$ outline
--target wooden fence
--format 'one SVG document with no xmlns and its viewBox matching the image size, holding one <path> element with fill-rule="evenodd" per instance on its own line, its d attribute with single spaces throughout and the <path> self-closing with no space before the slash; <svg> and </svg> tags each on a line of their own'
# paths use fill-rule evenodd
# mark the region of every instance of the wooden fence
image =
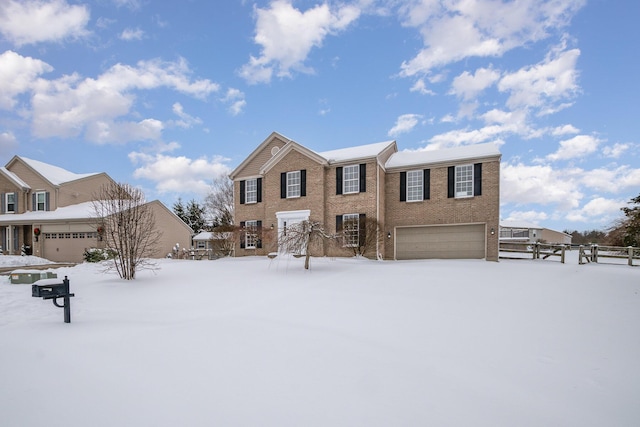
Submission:
<svg viewBox="0 0 640 427">
<path fill-rule="evenodd" d="M 640 260 L 640 248 L 630 247 L 632 246 L 627 247 L 605 246 L 595 245 L 585 246 L 581 245 L 579 248 L 579 264 L 583 264 L 592 262 L 597 264 L 601 258 L 608 259 L 626 259 L 629 266 L 636 266 L 640 264 L 634 264 L 634 260 Z"/>
<path fill-rule="evenodd" d="M 500 242 L 499 245 L 500 258 L 507 259 L 523 259 L 523 256 L 511 256 L 507 254 L 531 254 L 531 259 L 547 259 L 551 257 L 560 257 L 560 262 L 565 263 L 565 252 L 568 246 L 564 244 L 529 243 Z M 508 255 L 501 255 L 505 253 Z"/>
</svg>

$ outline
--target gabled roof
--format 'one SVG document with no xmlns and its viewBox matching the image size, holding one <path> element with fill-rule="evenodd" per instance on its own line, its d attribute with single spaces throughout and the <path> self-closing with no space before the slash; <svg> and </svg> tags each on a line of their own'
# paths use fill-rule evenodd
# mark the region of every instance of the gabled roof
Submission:
<svg viewBox="0 0 640 427">
<path fill-rule="evenodd" d="M 321 152 L 317 153 L 327 160 L 329 164 L 336 163 L 361 160 L 373 158 L 377 156 L 385 150 L 391 147 L 397 152 L 396 141 L 387 141 L 382 142 L 345 148 Z"/>
<path fill-rule="evenodd" d="M 436 150 L 407 150 L 394 153 L 385 164 L 387 169 L 396 168 L 404 168 L 413 166 L 435 164 L 456 161 L 461 161 L 497 157 L 501 156 L 498 146 L 494 143 L 483 143 Z"/>
<path fill-rule="evenodd" d="M 283 158 L 292 151 L 297 151 L 302 154 L 318 163 L 323 164 L 327 163 L 326 159 L 315 152 L 292 140 L 289 140 L 284 146 L 263 165 L 260 169 L 260 173 L 264 174 L 267 172 Z"/>
<path fill-rule="evenodd" d="M 16 161 L 20 161 L 47 181 L 56 186 L 69 182 L 81 179 L 100 174 L 98 173 L 93 173 L 79 174 L 68 171 L 60 167 L 48 164 L 40 161 L 18 156 L 14 156 L 7 165 L 7 168 Z"/>
<path fill-rule="evenodd" d="M 86 220 L 95 217 L 95 213 L 92 202 L 85 202 L 77 204 L 59 208 L 52 211 L 30 211 L 19 214 L 6 214 L 0 215 L 0 224 L 5 223 L 15 224 L 36 222 L 40 221 L 44 222 L 53 221 Z"/>
<path fill-rule="evenodd" d="M 13 182 L 16 186 L 21 188 L 22 190 L 26 190 L 30 189 L 30 186 L 15 174 L 4 167 L 0 167 L 0 174 L 4 175 L 9 181 Z"/>
<path fill-rule="evenodd" d="M 247 165 L 274 139 L 278 139 L 286 143 L 293 140 L 288 138 L 277 132 L 272 132 L 257 148 L 253 150 L 251 154 L 230 173 L 229 176 L 232 180 L 240 173 L 243 168 Z"/>
</svg>

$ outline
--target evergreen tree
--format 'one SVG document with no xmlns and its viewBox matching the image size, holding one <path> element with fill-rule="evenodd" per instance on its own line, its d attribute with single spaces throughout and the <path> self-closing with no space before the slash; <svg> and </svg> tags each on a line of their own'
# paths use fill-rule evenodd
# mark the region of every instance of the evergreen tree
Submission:
<svg viewBox="0 0 640 427">
<path fill-rule="evenodd" d="M 187 224 L 189 224 L 188 218 L 186 213 L 185 212 L 184 204 L 183 203 L 180 197 L 179 199 L 173 204 L 173 212 L 182 220 Z"/>
<path fill-rule="evenodd" d="M 193 199 L 187 204 L 186 211 L 186 216 L 188 219 L 187 224 L 192 228 L 195 233 L 198 233 L 205 230 L 206 225 L 205 212 L 205 208 L 194 200 Z"/>
<path fill-rule="evenodd" d="M 640 195 L 627 202 L 633 206 L 621 208 L 627 218 L 624 221 L 624 229 L 625 229 L 623 241 L 625 246 L 632 246 L 636 247 L 640 246 Z"/>
</svg>

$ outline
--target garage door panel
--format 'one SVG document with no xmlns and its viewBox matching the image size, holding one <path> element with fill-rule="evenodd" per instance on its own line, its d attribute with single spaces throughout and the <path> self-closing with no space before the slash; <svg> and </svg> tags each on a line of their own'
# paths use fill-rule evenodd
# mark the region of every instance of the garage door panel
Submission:
<svg viewBox="0 0 640 427">
<path fill-rule="evenodd" d="M 397 240 L 396 245 L 396 259 L 427 259 L 431 258 L 452 259 L 485 258 L 485 224 L 472 224 L 470 225 L 440 226 L 408 227 L 396 229 Z"/>
</svg>

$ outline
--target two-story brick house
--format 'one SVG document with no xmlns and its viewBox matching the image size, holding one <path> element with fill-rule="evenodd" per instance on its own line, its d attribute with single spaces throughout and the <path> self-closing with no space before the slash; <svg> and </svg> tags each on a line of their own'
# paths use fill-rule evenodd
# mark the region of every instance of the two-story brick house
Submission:
<svg viewBox="0 0 640 427">
<path fill-rule="evenodd" d="M 323 224 L 326 231 L 343 235 L 338 244 L 327 244 L 313 251 L 314 256 L 345 256 L 352 253 L 348 248 L 359 243 L 365 231 L 362 227 L 373 219 L 378 222 L 380 237 L 366 255 L 386 259 L 471 258 L 498 259 L 499 192 L 500 153 L 495 144 L 478 144 L 470 146 L 430 151 L 399 152 L 395 140 L 323 152 L 315 152 L 288 138 L 274 132 L 255 149 L 229 176 L 234 182 L 235 221 L 244 231 L 236 248 L 236 256 L 266 254 L 278 250 L 278 238 L 292 225 L 306 220 Z M 349 224 L 348 232 L 344 234 L 345 224 Z"/>
<path fill-rule="evenodd" d="M 97 223 L 92 205 L 93 193 L 102 186 L 114 182 L 106 173 L 77 174 L 56 166 L 23 157 L 15 156 L 4 167 L 0 167 L 0 254 L 11 255 L 20 255 L 22 250 L 34 255 L 58 262 L 82 262 L 84 249 L 102 247 L 103 243 L 96 226 Z M 171 211 L 159 201 L 153 201 L 149 203 L 155 217 L 156 225 L 162 232 L 162 237 L 158 243 L 156 257 L 165 257 L 177 242 L 183 247 L 190 247 L 192 230 Z"/>
</svg>

